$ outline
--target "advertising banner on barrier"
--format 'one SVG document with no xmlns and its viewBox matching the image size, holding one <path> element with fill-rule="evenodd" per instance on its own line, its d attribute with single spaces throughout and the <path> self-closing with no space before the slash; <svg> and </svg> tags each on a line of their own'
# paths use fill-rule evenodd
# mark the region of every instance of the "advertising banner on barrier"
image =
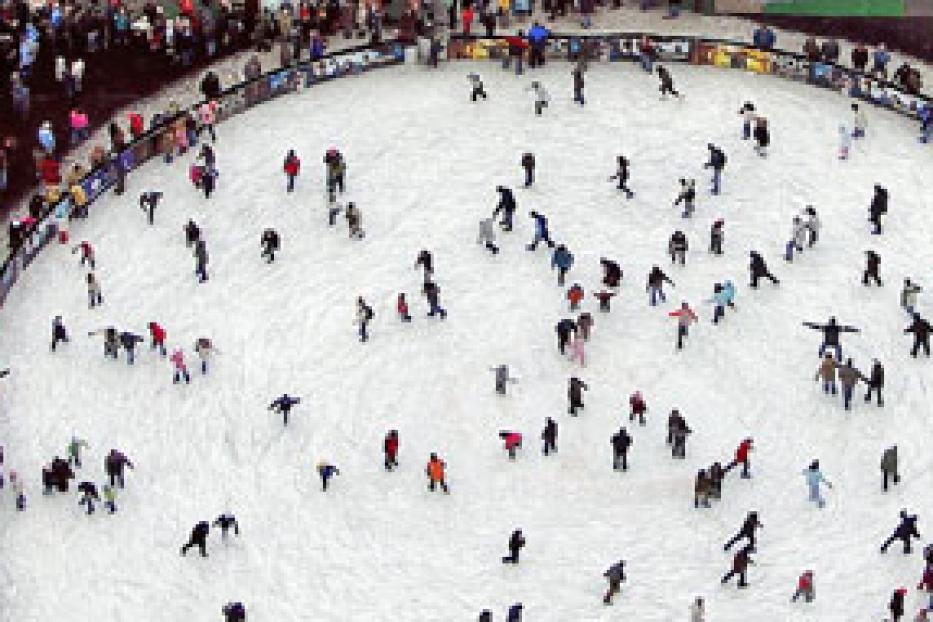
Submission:
<svg viewBox="0 0 933 622">
<path fill-rule="evenodd" d="M 743 69 L 757 73 L 772 73 L 775 69 L 775 58 L 772 52 L 737 45 L 712 42 L 698 42 L 693 49 L 692 59 L 693 64 L 710 65 L 725 68 Z"/>
</svg>

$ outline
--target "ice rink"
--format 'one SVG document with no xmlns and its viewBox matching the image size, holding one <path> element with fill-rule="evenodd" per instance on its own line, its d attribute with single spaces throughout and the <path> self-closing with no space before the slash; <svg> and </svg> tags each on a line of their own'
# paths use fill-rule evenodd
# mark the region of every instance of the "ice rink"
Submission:
<svg viewBox="0 0 933 622">
<path fill-rule="evenodd" d="M 922 557 L 877 551 L 903 507 L 918 513 L 925 537 L 933 517 L 930 403 L 933 362 L 908 356 L 911 340 L 898 298 L 904 276 L 931 288 L 930 176 L 933 152 L 916 142 L 917 127 L 902 116 L 868 107 L 868 136 L 844 163 L 837 160 L 838 124 L 852 124 L 849 98 L 769 76 L 671 64 L 683 100 L 659 101 L 656 78 L 627 63 L 592 65 L 586 79 L 586 107 L 571 102 L 571 65 L 560 61 L 520 78 L 491 63 L 457 62 L 433 71 L 407 65 L 340 80 L 254 108 L 217 127 L 218 190 L 208 201 L 187 180 L 192 153 L 169 165 L 155 159 L 130 176 L 126 195 L 102 197 L 70 233 L 95 245 L 105 305 L 88 310 L 83 271 L 67 245 L 43 252 L 0 310 L 0 360 L 13 371 L 0 388 L 0 430 L 6 461 L 26 477 L 27 512 L 17 513 L 8 487 L 0 497 L 0 613 L 2 622 L 216 620 L 227 600 L 243 600 L 251 621 L 387 622 L 472 620 L 487 606 L 499 621 L 508 605 L 521 601 L 527 622 L 686 620 L 694 596 L 705 596 L 710 621 L 880 620 L 894 588 L 907 586 L 909 616 L 921 606 Z M 43 497 L 39 471 L 75 434 L 91 444 L 78 480 L 104 481 L 103 456 L 118 447 L 135 463 L 114 514 L 84 515 L 76 493 Z M 821 335 L 800 325 L 832 316 L 862 331 L 842 338 L 845 352 L 865 374 L 875 356 L 887 369 L 886 407 L 866 404 L 859 386 L 851 413 L 814 383 Z M 557 354 L 554 324 L 571 313 L 545 248 L 529 253 L 532 208 L 549 216 L 552 235 L 577 257 L 567 283 L 581 283 L 596 321 L 584 369 Z M 195 369 L 194 340 L 209 336 L 220 351 L 209 374 L 173 386 L 170 363 L 145 348 L 134 366 L 103 358 L 101 340 L 86 333 L 110 325 L 144 335 L 149 321 L 159 321 Z M 327 227 L 321 157 L 333 145 L 347 158 L 347 194 L 362 210 L 365 240 L 349 240 L 343 219 Z M 750 481 L 731 473 L 712 509 L 693 509 L 693 477 L 716 460 L 726 463 L 746 435 L 756 439 Z M 719 585 L 733 558 L 721 549 L 752 509 L 764 524 L 747 589 Z M 493 258 L 476 242 L 477 222 L 495 207 L 499 183 L 516 189 L 516 231 L 500 235 L 502 252 Z M 224 510 L 237 514 L 242 534 L 225 544 L 212 532 L 208 559 L 177 552 L 198 520 L 212 520 Z M 824 223 L 819 244 L 787 265 L 782 257 L 793 217 L 811 203 Z M 415 257 L 422 248 L 432 250 L 447 320 L 428 319 Z M 741 137 L 740 105 L 750 99 L 771 125 L 771 155 L 761 159 Z M 210 253 L 210 281 L 199 286 L 181 228 L 190 217 L 200 225 Z M 597 312 L 601 256 L 620 262 L 625 278 L 609 315 Z M 665 441 L 667 414 L 676 406 L 692 429 L 685 460 L 672 460 Z M 808 502 L 802 470 L 817 457 L 833 487 L 822 510 Z M 888 188 L 892 199 L 884 236 L 871 236 L 867 211 L 875 182 Z M 724 147 L 729 159 L 720 197 L 710 197 L 705 163 L 709 141 Z M 712 285 L 729 278 L 738 286 L 737 311 L 712 326 Z M 649 307 L 644 276 L 657 263 L 676 282 L 665 305 Z M 623 423 L 634 437 L 628 473 L 612 471 L 609 437 Z M 673 311 L 684 300 L 701 314 L 683 352 L 675 352 Z M 749 249 L 761 251 L 782 283 L 749 290 L 747 266 Z M 427 492 L 424 468 L 430 451 L 447 460 L 450 496 Z M 606 567 L 622 558 L 629 577 L 613 607 L 602 605 Z M 688 221 L 672 206 L 681 176 L 697 178 L 697 212 Z M 903 482 L 881 493 L 880 453 L 898 444 Z M 361 294 L 376 310 L 369 344 L 356 340 L 354 300 Z M 590 386 L 582 416 L 568 417 L 565 385 L 574 374 Z M 384 472 L 381 440 L 390 427 L 401 435 L 400 470 Z M 302 398 L 287 429 L 266 406 L 283 391 Z M 816 602 L 790 604 L 798 575 L 807 567 L 815 571 Z M 690 239 L 687 266 L 670 266 L 666 240 L 678 228 Z M 267 226 L 279 230 L 283 247 L 272 266 L 260 259 L 259 236 Z M 544 458 L 538 440 L 547 415 L 560 424 L 559 454 Z M 609 180 L 619 153 L 631 159 L 631 202 Z M 490 367 L 507 362 L 519 380 L 506 397 L 495 395 Z M 883 289 L 861 286 L 867 249 L 881 254 Z M 646 427 L 628 425 L 628 395 L 641 389 L 650 408 Z M 528 541 L 519 566 L 501 564 L 509 534 L 519 527 Z M 295 194 L 286 194 L 282 161 L 289 148 L 303 159 Z M 550 107 L 536 119 L 527 87 L 536 78 L 553 95 Z M 50 355 L 49 323 L 61 314 L 73 341 Z M 717 217 L 725 220 L 725 255 L 707 254 L 709 226 Z M 520 430 L 526 441 L 515 462 L 508 461 L 497 433 Z M 149 227 L 136 199 L 146 189 L 165 193 Z M 466 73 L 482 73 L 490 99 L 471 104 Z M 342 471 L 323 494 L 314 465 L 328 459 Z M 537 157 L 537 184 L 522 190 L 521 153 Z M 394 314 L 396 293 L 406 291 L 415 321 L 403 325 Z M 918 310 L 930 314 L 927 293 Z"/>
</svg>

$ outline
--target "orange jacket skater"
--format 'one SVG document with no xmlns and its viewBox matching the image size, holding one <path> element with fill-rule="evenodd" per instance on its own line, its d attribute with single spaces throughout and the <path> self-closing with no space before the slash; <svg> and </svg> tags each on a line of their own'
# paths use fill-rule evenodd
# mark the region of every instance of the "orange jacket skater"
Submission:
<svg viewBox="0 0 933 622">
<path fill-rule="evenodd" d="M 446 463 L 438 458 L 437 453 L 431 453 L 426 469 L 426 473 L 429 479 L 429 490 L 433 492 L 438 484 L 445 493 L 449 493 L 445 478 Z"/>
</svg>

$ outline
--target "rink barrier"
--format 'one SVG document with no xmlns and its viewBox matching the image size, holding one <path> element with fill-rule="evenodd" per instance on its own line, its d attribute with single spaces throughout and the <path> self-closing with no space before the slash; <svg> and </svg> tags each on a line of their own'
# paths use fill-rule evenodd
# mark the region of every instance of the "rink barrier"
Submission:
<svg viewBox="0 0 933 622">
<path fill-rule="evenodd" d="M 254 79 L 241 82 L 223 90 L 217 100 L 220 104 L 217 116 L 217 124 L 252 107 L 290 93 L 300 92 L 316 85 L 344 77 L 358 75 L 370 70 L 404 63 L 406 44 L 396 41 L 389 41 L 378 45 L 362 45 L 327 54 L 317 60 L 294 63 L 286 67 L 269 71 Z M 196 112 L 203 100 L 167 119 L 130 142 L 118 155 L 110 154 L 109 160 L 93 168 L 79 182 L 87 197 L 84 218 L 93 203 L 117 182 L 117 164 L 127 174 L 137 167 L 156 157 L 177 157 L 173 136 L 179 124 L 183 124 L 188 112 Z M 74 217 L 70 194 L 64 191 L 59 201 L 47 207 L 37 220 L 23 235 L 24 241 L 18 249 L 9 255 L 0 268 L 0 309 L 20 276 L 40 252 L 59 236 L 60 230 L 67 228 L 67 222 Z"/>
<path fill-rule="evenodd" d="M 845 91 L 853 98 L 917 119 L 923 106 L 933 106 L 933 99 L 925 95 L 909 95 L 892 83 L 836 64 L 808 61 L 804 55 L 788 51 L 759 49 L 743 42 L 710 38 L 642 33 L 551 35 L 545 49 L 545 58 L 575 61 L 584 56 L 588 61 L 638 62 L 641 39 L 647 37 L 655 47 L 655 62 L 678 62 L 743 70 L 780 77 L 838 91 Z M 424 62 L 428 56 L 428 40 L 422 38 L 416 44 L 391 41 L 376 45 L 361 45 L 325 55 L 319 60 L 294 63 L 287 67 L 269 71 L 254 79 L 241 82 L 222 91 L 217 123 L 245 110 L 285 94 L 301 91 L 317 84 L 414 59 Z M 80 182 L 88 200 L 86 209 L 117 182 L 117 162 L 126 173 L 155 157 L 174 152 L 173 132 L 189 111 L 195 111 L 202 101 L 165 120 L 130 143 L 124 151 L 92 169 Z M 69 194 L 65 192 L 57 203 L 48 207 L 38 220 L 24 235 L 24 243 L 0 265 L 0 308 L 18 278 L 34 259 L 57 235 L 61 226 L 73 217 Z M 485 37 L 454 34 L 445 40 L 442 55 L 449 60 L 502 60 L 509 50 L 504 36 Z M 419 53 L 406 59 L 406 50 Z"/>
<path fill-rule="evenodd" d="M 744 42 L 691 36 L 657 35 L 646 33 L 611 33 L 597 34 L 551 35 L 545 48 L 545 59 L 576 61 L 585 55 L 589 61 L 638 62 L 640 58 L 639 48 L 643 38 L 647 36 L 656 49 L 655 62 L 678 62 L 749 71 L 754 73 L 771 75 L 841 92 L 845 92 L 851 97 L 917 119 L 923 106 L 933 106 L 933 98 L 924 94 L 914 95 L 908 94 L 891 82 L 833 63 L 811 62 L 802 54 L 780 50 L 763 50 Z M 448 60 L 487 60 L 500 61 L 509 53 L 505 36 L 456 35 L 451 36 L 445 50 Z M 527 61 L 527 49 L 524 56 Z"/>
</svg>

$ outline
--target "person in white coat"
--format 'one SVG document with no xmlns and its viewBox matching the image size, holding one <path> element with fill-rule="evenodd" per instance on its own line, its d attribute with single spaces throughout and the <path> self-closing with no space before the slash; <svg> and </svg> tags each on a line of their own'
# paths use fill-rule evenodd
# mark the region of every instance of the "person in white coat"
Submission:
<svg viewBox="0 0 933 622">
<path fill-rule="evenodd" d="M 864 112 L 856 102 L 850 105 L 853 112 L 853 127 L 852 138 L 857 139 L 864 138 L 866 134 L 867 124 L 867 117 Z"/>
<path fill-rule="evenodd" d="M 85 62 L 80 58 L 76 58 L 71 64 L 71 75 L 74 81 L 75 92 L 79 94 L 82 90 L 82 83 L 85 70 Z"/>
<path fill-rule="evenodd" d="M 697 597 L 690 608 L 690 622 L 705 622 L 705 605 L 703 597 Z"/>
<path fill-rule="evenodd" d="M 534 93 L 535 99 L 535 114 L 539 116 L 542 114 L 544 108 L 546 108 L 550 99 L 549 93 L 541 83 L 537 81 L 533 81 L 530 86 L 530 90 Z"/>
<path fill-rule="evenodd" d="M 821 226 L 821 222 L 815 209 L 810 204 L 804 209 L 803 216 L 804 217 L 808 235 L 808 247 L 813 247 L 818 240 Z"/>
<path fill-rule="evenodd" d="M 495 255 L 499 252 L 499 248 L 495 244 L 494 218 L 490 217 L 479 220 L 479 232 L 477 240 L 477 244 L 484 244 L 485 248 Z"/>
<path fill-rule="evenodd" d="M 799 216 L 794 216 L 792 223 L 791 237 L 786 246 L 785 257 L 785 261 L 792 261 L 795 253 L 802 251 L 807 240 L 808 228 L 803 219 Z"/>
</svg>

